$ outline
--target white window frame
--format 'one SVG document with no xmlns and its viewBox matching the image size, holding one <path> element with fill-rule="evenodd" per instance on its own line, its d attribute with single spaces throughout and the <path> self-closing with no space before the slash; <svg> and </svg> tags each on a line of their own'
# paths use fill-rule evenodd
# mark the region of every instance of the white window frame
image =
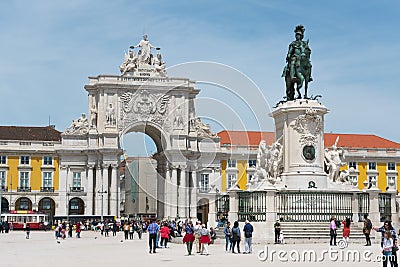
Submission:
<svg viewBox="0 0 400 267">
<path fill-rule="evenodd" d="M 350 161 L 348 167 L 349 165 L 349 169 L 352 167 L 356 170 L 358 169 L 358 163 L 355 161 Z M 350 162 L 351 163 L 355 163 L 355 167 L 353 166 L 351 166 Z"/>
<path fill-rule="evenodd" d="M 42 186 L 45 188 L 53 187 L 53 172 L 43 172 L 42 175 Z M 50 185 L 46 185 L 45 182 L 46 179 L 47 181 L 50 180 Z M 50 178 L 48 177 L 45 178 L 46 173 L 47 174 L 50 174 Z"/>
<path fill-rule="evenodd" d="M 28 171 L 20 171 L 19 174 L 19 187 L 22 188 L 29 188 L 30 186 L 30 172 Z M 25 178 L 23 179 L 28 181 L 27 186 L 23 185 L 25 186 L 22 186 L 22 173 L 27 173 L 27 177 L 28 178 L 24 177 Z"/>
<path fill-rule="evenodd" d="M 201 173 L 200 180 L 200 191 L 204 191 L 204 192 L 209 190 L 210 186 L 209 179 L 209 173 Z"/>
<path fill-rule="evenodd" d="M 77 199 L 72 199 L 70 203 L 70 209 L 73 210 L 79 210 L 79 200 Z M 76 204 L 78 205 L 73 205 L 73 204 L 76 200 Z"/>
<path fill-rule="evenodd" d="M 387 170 L 389 171 L 396 171 L 396 162 L 389 162 L 387 164 Z M 392 163 L 393 163 L 394 167 L 394 169 L 392 170 L 389 168 L 389 164 Z"/>
<path fill-rule="evenodd" d="M 389 187 L 389 181 L 392 177 L 394 180 L 394 188 L 396 188 L 397 178 L 395 175 L 388 175 L 387 178 L 387 187 Z"/>
<path fill-rule="evenodd" d="M 236 168 L 237 164 L 237 161 L 234 159 L 228 159 L 227 162 L 227 167 L 230 168 Z"/>
<path fill-rule="evenodd" d="M 30 156 L 20 156 L 20 165 L 30 165 L 31 160 L 30 162 Z M 28 159 L 28 163 L 23 163 L 22 160 L 23 158 L 27 158 Z"/>
<path fill-rule="evenodd" d="M 233 173 L 228 173 L 227 176 L 227 187 L 228 189 L 232 187 L 234 185 L 233 182 L 234 181 L 236 181 L 237 177 L 237 175 Z M 233 180 L 232 178 L 233 176 Z"/>
<path fill-rule="evenodd" d="M 7 165 L 7 156 L 5 155 L 0 155 L 0 165 Z M 3 161 L 4 158 L 4 163 Z"/>
<path fill-rule="evenodd" d="M 50 210 L 51 208 L 51 200 L 48 198 L 44 198 L 42 201 L 42 206 L 43 210 Z M 46 201 L 48 201 L 49 205 L 47 209 L 47 204 L 46 207 L 44 201 L 48 202 Z"/>
<path fill-rule="evenodd" d="M 7 187 L 7 171 L 3 170 L 0 170 L 0 189 L 3 188 Z"/>
<path fill-rule="evenodd" d="M 52 156 L 43 156 L 43 165 L 46 166 L 53 166 L 53 160 L 54 160 Z M 50 159 L 51 163 L 50 164 L 46 161 L 49 159 Z"/>
<path fill-rule="evenodd" d="M 377 170 L 377 163 L 375 162 L 368 162 L 368 170 Z M 375 167 L 374 169 L 370 168 L 371 167 L 370 164 L 371 164 L 374 163 Z"/>
<path fill-rule="evenodd" d="M 80 172 L 73 172 L 73 176 L 72 185 L 73 188 L 81 188 L 82 186 L 82 173 Z M 78 177 L 76 176 L 79 176 L 79 182 L 79 186 L 77 185 L 78 183 L 75 182 L 78 181 Z"/>
</svg>

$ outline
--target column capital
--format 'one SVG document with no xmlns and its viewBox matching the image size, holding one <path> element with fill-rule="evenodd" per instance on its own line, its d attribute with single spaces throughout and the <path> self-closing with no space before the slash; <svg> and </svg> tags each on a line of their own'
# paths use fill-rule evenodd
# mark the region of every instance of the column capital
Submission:
<svg viewBox="0 0 400 267">
<path fill-rule="evenodd" d="M 113 169 L 117 169 L 119 165 L 120 164 L 114 163 L 112 164 L 111 165 L 111 166 Z"/>
<path fill-rule="evenodd" d="M 95 165 L 96 164 L 87 164 L 87 168 L 89 169 L 93 169 Z"/>
<path fill-rule="evenodd" d="M 106 169 L 111 165 L 109 164 L 104 163 L 102 164 L 101 165 L 103 169 Z"/>
<path fill-rule="evenodd" d="M 66 165 L 63 164 L 59 167 L 61 167 L 61 169 L 65 170 L 66 169 L 70 166 Z"/>
</svg>

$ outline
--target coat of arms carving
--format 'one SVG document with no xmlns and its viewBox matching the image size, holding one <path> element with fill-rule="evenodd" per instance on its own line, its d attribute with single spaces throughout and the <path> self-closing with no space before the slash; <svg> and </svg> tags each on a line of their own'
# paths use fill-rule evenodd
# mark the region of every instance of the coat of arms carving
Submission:
<svg viewBox="0 0 400 267">
<path fill-rule="evenodd" d="M 295 121 L 291 126 L 295 130 L 300 134 L 299 142 L 303 145 L 315 145 L 318 136 L 322 130 L 322 117 L 319 115 L 317 115 L 317 111 L 311 108 L 306 110 L 306 113 L 297 117 Z"/>
</svg>

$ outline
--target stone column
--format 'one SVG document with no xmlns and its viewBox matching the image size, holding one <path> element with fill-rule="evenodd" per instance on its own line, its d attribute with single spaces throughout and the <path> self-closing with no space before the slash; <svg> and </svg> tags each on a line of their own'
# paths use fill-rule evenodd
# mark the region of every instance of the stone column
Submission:
<svg viewBox="0 0 400 267">
<path fill-rule="evenodd" d="M 57 206 L 55 213 L 57 215 L 67 215 L 67 200 L 66 193 L 70 191 L 67 188 L 67 166 L 63 164 L 60 168 L 59 187 L 59 200 L 57 204 L 56 202 L 56 208 Z"/>
<path fill-rule="evenodd" d="M 263 231 L 265 236 L 260 236 L 258 237 L 262 240 L 266 240 L 269 244 L 270 243 L 274 242 L 274 235 L 273 226 L 277 218 L 276 203 L 275 201 L 276 193 L 277 192 L 275 188 L 266 188 L 268 189 L 264 189 L 267 195 L 266 203 L 267 207 L 266 218 L 266 223 L 265 227 L 266 231 Z"/>
<path fill-rule="evenodd" d="M 392 188 L 386 191 L 386 193 L 391 194 L 391 216 L 392 226 L 396 229 L 398 229 L 398 219 L 396 209 L 396 197 L 397 193 L 396 189 L 392 187 Z"/>
<path fill-rule="evenodd" d="M 86 209 L 85 213 L 89 215 L 93 215 L 93 192 L 94 194 L 93 181 L 94 177 L 93 176 L 93 171 L 94 165 L 88 164 L 87 167 L 87 188 L 85 188 L 85 190 L 87 194 Z"/>
<path fill-rule="evenodd" d="M 110 193 L 110 211 L 111 211 L 110 215 L 114 215 L 118 217 L 119 217 L 119 192 L 118 183 L 119 185 L 119 179 L 117 174 L 118 164 L 113 164 L 112 167 L 111 180 Z"/>
<path fill-rule="evenodd" d="M 372 224 L 376 226 L 381 224 L 380 221 L 379 202 L 379 195 L 380 191 L 381 190 L 372 188 L 366 190 L 369 194 L 370 203 L 369 212 L 369 217 L 372 223 Z"/>
<path fill-rule="evenodd" d="M 352 221 L 356 224 L 358 223 L 359 219 L 359 214 L 358 216 L 359 208 L 359 201 L 357 193 L 360 192 L 357 190 L 352 190 L 353 193 L 352 198 L 352 212 L 353 216 L 352 217 Z"/>
<path fill-rule="evenodd" d="M 97 165 L 96 172 L 96 186 L 94 191 L 95 201 L 95 215 L 101 215 L 101 194 L 97 193 L 102 190 L 102 169 L 100 165 Z"/>
<path fill-rule="evenodd" d="M 209 197 L 209 207 L 208 220 L 207 225 L 208 229 L 211 227 L 215 227 L 217 221 L 216 210 L 216 197 L 217 193 L 214 188 L 214 190 L 211 191 Z"/>
<path fill-rule="evenodd" d="M 171 218 L 175 218 L 178 212 L 177 207 L 178 203 L 177 190 L 177 168 L 173 166 L 172 170 L 171 185 L 171 189 L 170 193 L 171 199 L 170 206 L 171 204 L 171 215 L 170 213 Z"/>
<path fill-rule="evenodd" d="M 186 178 L 186 166 L 182 166 L 180 170 L 180 182 L 179 189 L 178 208 L 178 213 L 180 218 L 183 219 L 187 218 L 187 213 L 186 213 L 189 202 L 188 199 L 188 194 Z"/>
<path fill-rule="evenodd" d="M 103 174 L 102 178 L 103 184 L 103 190 L 101 191 L 105 192 L 103 194 L 103 215 L 109 215 L 109 196 L 110 192 L 109 179 L 109 165 L 107 164 L 103 164 Z M 100 196 L 101 198 L 101 195 Z"/>
<path fill-rule="evenodd" d="M 164 189 L 165 187 L 164 202 L 164 219 L 168 219 L 167 220 L 172 218 L 171 215 L 171 210 L 172 210 L 170 205 L 171 201 L 171 194 L 170 196 L 171 190 L 171 178 L 169 166 L 167 166 L 166 169 L 164 184 L 165 183 Z"/>
<path fill-rule="evenodd" d="M 230 210 L 228 214 L 229 221 L 233 222 L 238 220 L 238 196 L 237 194 L 239 190 L 235 187 L 231 188 L 233 189 L 228 190 L 229 198 L 229 206 Z"/>
<path fill-rule="evenodd" d="M 197 174 L 195 170 L 192 170 L 192 176 L 191 174 L 192 181 L 192 185 L 190 199 L 190 217 L 194 224 L 195 224 L 195 221 L 197 221 L 197 180 Z"/>
</svg>

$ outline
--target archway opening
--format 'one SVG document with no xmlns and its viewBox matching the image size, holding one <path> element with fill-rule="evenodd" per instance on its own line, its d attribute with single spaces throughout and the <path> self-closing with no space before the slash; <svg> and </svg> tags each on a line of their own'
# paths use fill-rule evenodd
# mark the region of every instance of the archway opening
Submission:
<svg viewBox="0 0 400 267">
<path fill-rule="evenodd" d="M 207 225 L 208 220 L 209 206 L 209 199 L 205 198 L 203 198 L 199 200 L 197 204 L 197 217 L 202 223 Z"/>
<path fill-rule="evenodd" d="M 48 215 L 49 217 L 49 221 L 52 222 L 55 214 L 55 202 L 52 198 L 46 197 L 39 201 L 38 210 Z"/>
<path fill-rule="evenodd" d="M 32 202 L 29 198 L 25 197 L 20 197 L 22 198 L 18 198 L 15 203 L 15 210 L 27 210 L 31 211 L 32 209 Z"/>
<path fill-rule="evenodd" d="M 122 212 L 126 217 L 143 218 L 155 217 L 162 218 L 164 215 L 164 199 L 162 198 L 164 190 L 164 174 L 159 166 L 165 163 L 163 152 L 164 143 L 161 131 L 155 127 L 147 125 L 145 126 L 140 126 L 132 127 L 128 132 L 123 135 L 121 146 L 124 151 L 124 162 L 123 179 L 125 191 L 124 194 L 125 198 L 121 207 Z"/>
<path fill-rule="evenodd" d="M 84 213 L 84 209 L 85 209 L 84 205 L 84 201 L 80 198 L 76 197 L 73 197 L 69 202 L 68 214 L 71 215 L 83 215 Z"/>
<path fill-rule="evenodd" d="M 9 212 L 9 202 L 6 198 L 2 197 L 1 200 L 1 211 L 2 213 L 6 213 Z"/>
</svg>

